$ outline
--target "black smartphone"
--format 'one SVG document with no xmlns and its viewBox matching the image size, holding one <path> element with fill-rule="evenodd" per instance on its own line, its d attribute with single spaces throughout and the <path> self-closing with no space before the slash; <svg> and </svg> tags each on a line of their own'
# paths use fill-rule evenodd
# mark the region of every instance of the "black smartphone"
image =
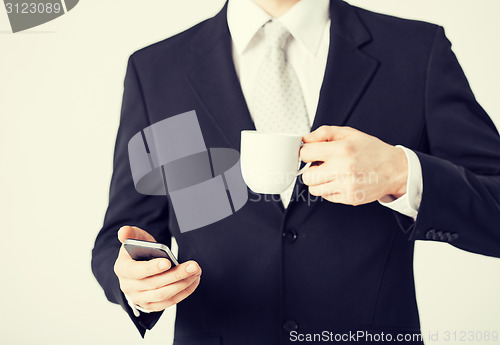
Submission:
<svg viewBox="0 0 500 345">
<path fill-rule="evenodd" d="M 172 264 L 172 267 L 179 265 L 177 260 L 170 250 L 166 245 L 160 243 L 140 240 L 132 239 L 126 239 L 123 244 L 125 248 L 129 254 L 134 260 L 139 261 L 147 261 L 156 258 L 166 258 L 170 260 Z"/>
</svg>

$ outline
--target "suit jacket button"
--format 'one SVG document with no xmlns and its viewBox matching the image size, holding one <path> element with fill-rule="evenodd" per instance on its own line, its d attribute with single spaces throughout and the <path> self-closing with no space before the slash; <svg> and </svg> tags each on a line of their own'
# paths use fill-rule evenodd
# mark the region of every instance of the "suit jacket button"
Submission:
<svg viewBox="0 0 500 345">
<path fill-rule="evenodd" d="M 285 321 L 283 324 L 283 330 L 287 332 L 290 332 L 298 330 L 298 325 L 295 321 L 290 319 L 290 320 Z"/>
<path fill-rule="evenodd" d="M 289 243 L 293 243 L 297 240 L 298 236 L 297 232 L 293 230 L 289 230 L 285 232 L 282 235 L 285 241 Z"/>
</svg>

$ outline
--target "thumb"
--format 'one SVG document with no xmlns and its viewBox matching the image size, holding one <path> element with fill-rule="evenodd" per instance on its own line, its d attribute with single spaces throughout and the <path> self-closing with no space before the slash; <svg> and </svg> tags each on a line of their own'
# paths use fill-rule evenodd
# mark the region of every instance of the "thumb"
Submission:
<svg viewBox="0 0 500 345">
<path fill-rule="evenodd" d="M 349 127 L 329 126 L 323 125 L 314 131 L 305 135 L 303 138 L 303 142 L 305 143 L 320 142 L 341 140 L 351 135 L 355 130 Z"/>
<path fill-rule="evenodd" d="M 152 235 L 151 235 L 147 232 L 137 227 L 129 226 L 122 226 L 118 231 L 118 238 L 122 244 L 127 238 L 147 241 L 157 242 L 156 241 Z"/>
</svg>

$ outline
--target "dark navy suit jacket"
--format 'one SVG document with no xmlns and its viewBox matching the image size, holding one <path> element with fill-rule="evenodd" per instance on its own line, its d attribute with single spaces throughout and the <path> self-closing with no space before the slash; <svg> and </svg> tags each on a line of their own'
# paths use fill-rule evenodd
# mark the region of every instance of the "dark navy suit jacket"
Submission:
<svg viewBox="0 0 500 345">
<path fill-rule="evenodd" d="M 142 334 L 154 325 L 161 313 L 133 317 L 112 269 L 120 247 L 116 232 L 123 225 L 136 225 L 152 233 L 159 242 L 170 244 L 171 234 L 179 243 L 179 261 L 196 260 L 204 271 L 198 290 L 178 305 L 174 344 L 240 344 L 290 344 L 289 332 L 312 333 L 324 331 L 336 332 L 362 330 L 392 332 L 420 332 L 412 265 L 415 239 L 442 241 L 471 252 L 500 257 L 500 138 L 491 120 L 476 101 L 442 28 L 432 24 L 396 18 L 367 11 L 338 0 L 331 0 L 332 19 L 330 51 L 313 129 L 323 125 L 348 125 L 391 144 L 401 144 L 415 151 L 421 162 L 423 177 L 423 197 L 416 222 L 375 202 L 355 207 L 318 200 L 308 203 L 307 190 L 301 183 L 296 185 L 297 199 L 285 211 L 279 201 L 259 200 L 254 193 L 242 209 L 228 218 L 194 231 L 180 233 L 169 198 L 142 195 L 135 191 L 129 164 L 127 145 L 133 135 L 153 123 L 190 110 L 196 110 L 207 147 L 229 147 L 239 150 L 240 130 L 254 128 L 234 69 L 225 6 L 219 14 L 182 33 L 134 53 L 128 63 L 120 126 L 117 137 L 109 204 L 103 227 L 98 236 L 93 251 L 92 269 L 110 301 L 121 304 Z"/>
</svg>

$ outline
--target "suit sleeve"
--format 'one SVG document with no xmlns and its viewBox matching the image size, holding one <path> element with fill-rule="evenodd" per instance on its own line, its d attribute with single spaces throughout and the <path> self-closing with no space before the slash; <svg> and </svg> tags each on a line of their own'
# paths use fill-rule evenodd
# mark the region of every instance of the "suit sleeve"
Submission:
<svg viewBox="0 0 500 345">
<path fill-rule="evenodd" d="M 138 317 L 134 316 L 133 312 L 120 288 L 118 279 L 114 272 L 114 266 L 121 244 L 117 238 L 117 230 L 124 225 L 130 225 L 137 226 L 151 233 L 158 242 L 170 245 L 171 237 L 167 227 L 168 210 L 166 197 L 142 195 L 135 190 L 128 155 L 128 143 L 132 136 L 139 132 L 150 124 L 138 74 L 132 54 L 129 60 L 124 85 L 124 93 L 119 127 L 115 147 L 113 165 L 113 172 L 110 186 L 109 203 L 105 216 L 103 227 L 98 234 L 92 253 L 92 270 L 99 283 L 102 287 L 108 300 L 114 303 L 120 304 L 129 315 L 143 337 L 147 329 L 151 329 L 161 315 L 161 311 L 148 314 L 143 313 Z"/>
<path fill-rule="evenodd" d="M 426 84 L 425 115 L 425 152 L 416 151 L 422 167 L 423 193 L 419 211 L 416 220 L 396 213 L 399 224 L 408 235 L 410 240 L 433 240 L 446 242 L 464 250 L 490 256 L 500 257 L 500 176 L 500 138 L 493 122 L 477 102 L 465 76 L 451 48 L 451 44 L 446 37 L 443 28 L 438 26 L 429 59 Z"/>
</svg>

